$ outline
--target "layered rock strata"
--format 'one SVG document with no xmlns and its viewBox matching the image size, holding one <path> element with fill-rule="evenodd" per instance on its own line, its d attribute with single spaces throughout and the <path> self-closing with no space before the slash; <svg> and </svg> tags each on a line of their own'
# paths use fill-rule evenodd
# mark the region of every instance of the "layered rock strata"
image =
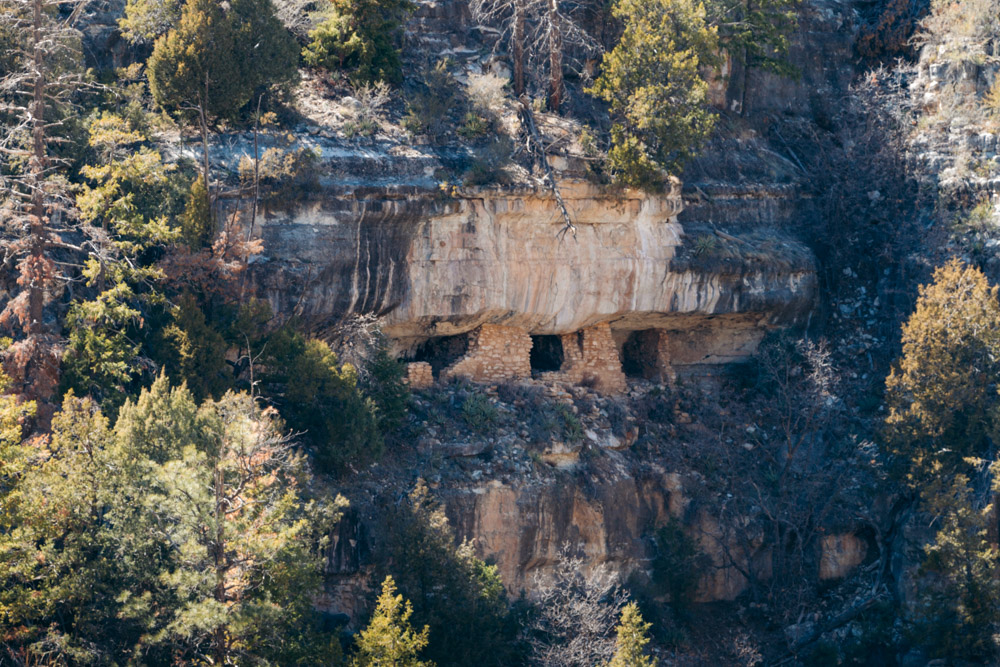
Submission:
<svg viewBox="0 0 1000 667">
<path fill-rule="evenodd" d="M 723 363 L 749 355 L 767 328 L 804 322 L 817 290 L 812 255 L 803 245 L 777 236 L 757 246 L 741 241 L 735 252 L 699 252 L 704 234 L 689 235 L 676 218 L 682 207 L 679 185 L 660 195 L 604 188 L 581 180 L 564 180 L 559 186 L 575 229 L 568 229 L 551 190 L 540 187 L 461 189 L 431 192 L 423 188 L 324 186 L 311 198 L 286 209 L 267 211 L 260 231 L 268 255 L 252 267 L 257 287 L 278 314 L 291 316 L 321 332 L 353 314 L 377 313 L 401 357 L 428 362 L 427 347 L 448 337 L 465 337 L 464 351 L 434 368 L 445 377 L 461 376 L 489 382 L 528 376 L 534 371 L 557 371 L 552 379 L 570 382 L 593 381 L 612 392 L 624 388 L 623 359 L 628 367 L 629 339 L 639 332 L 654 332 L 661 337 L 658 373 L 669 373 L 671 365 Z M 531 366 L 531 336 L 558 336 L 562 345 L 562 365 L 544 368 Z"/>
</svg>

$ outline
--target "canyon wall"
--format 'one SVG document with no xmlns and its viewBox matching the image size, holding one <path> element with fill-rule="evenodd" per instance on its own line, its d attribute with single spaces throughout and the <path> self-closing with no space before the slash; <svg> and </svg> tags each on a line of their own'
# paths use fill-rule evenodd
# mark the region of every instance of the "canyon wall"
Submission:
<svg viewBox="0 0 1000 667">
<path fill-rule="evenodd" d="M 293 207 L 266 211 L 259 229 L 267 252 L 252 267 L 258 293 L 268 298 L 274 310 L 323 332 L 350 315 L 372 313 L 382 317 L 384 330 L 403 357 L 419 357 L 422 344 L 499 325 L 532 336 L 565 336 L 606 324 L 620 349 L 633 331 L 677 332 L 676 348 L 692 348 L 689 354 L 669 354 L 675 363 L 709 363 L 746 358 L 766 328 L 805 323 L 816 296 L 815 264 L 807 247 L 775 231 L 737 238 L 706 227 L 690 234 L 677 219 L 682 203 L 678 185 L 658 196 L 567 179 L 559 184 L 573 227 L 567 227 L 552 192 L 544 187 L 452 189 L 322 188 Z M 510 366 L 527 368 L 530 345 L 517 347 L 520 358 Z M 499 381 L 503 373 L 481 377 Z M 523 368 L 511 376 L 525 376 Z"/>
</svg>

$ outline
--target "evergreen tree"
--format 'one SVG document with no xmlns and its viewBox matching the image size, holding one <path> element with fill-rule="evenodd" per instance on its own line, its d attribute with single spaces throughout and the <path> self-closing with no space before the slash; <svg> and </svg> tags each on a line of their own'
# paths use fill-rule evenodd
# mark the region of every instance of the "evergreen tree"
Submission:
<svg viewBox="0 0 1000 667">
<path fill-rule="evenodd" d="M 182 0 L 127 0 L 123 17 L 119 21 L 119 27 L 123 36 L 132 43 L 149 43 L 164 34 L 178 22 L 181 12 Z"/>
<path fill-rule="evenodd" d="M 306 64 L 331 70 L 344 70 L 356 85 L 380 81 L 396 85 L 403 80 L 399 51 L 400 33 L 404 20 L 415 9 L 411 0 L 331 0 L 325 19 L 309 33 L 309 43 L 302 52 Z"/>
<path fill-rule="evenodd" d="M 902 475 L 918 495 L 919 509 L 928 514 L 937 530 L 934 540 L 925 547 L 926 558 L 920 570 L 914 639 L 938 656 L 986 662 L 996 656 L 1000 611 L 995 601 L 1000 593 L 996 572 L 1000 561 L 989 523 L 996 520 L 991 499 L 999 490 L 997 463 L 981 457 L 994 457 L 999 398 L 996 386 L 1000 380 L 1000 306 L 997 287 L 990 287 L 983 272 L 954 259 L 934 272 L 932 284 L 921 286 L 915 310 L 902 329 L 903 355 L 886 381 L 886 400 L 890 409 L 884 432 Z"/>
<path fill-rule="evenodd" d="M 933 283 L 921 287 L 915 310 L 902 329 L 902 356 L 886 381 L 886 400 L 890 410 L 886 423 L 886 436 L 894 452 L 899 456 L 911 482 L 918 485 L 929 477 L 961 470 L 967 457 L 984 456 L 995 436 L 998 403 L 997 382 L 1000 377 L 1000 305 L 997 287 L 990 287 L 984 274 L 976 268 L 954 260 L 934 272 Z"/>
<path fill-rule="evenodd" d="M 969 660 L 978 664 L 991 662 L 998 652 L 998 631 L 1000 627 L 1000 580 L 996 576 L 1000 558 L 997 545 L 990 537 L 991 517 L 995 517 L 993 505 L 982 492 L 977 493 L 970 477 L 964 474 L 951 475 L 940 474 L 921 488 L 922 508 L 934 518 L 937 529 L 934 539 L 924 547 L 926 557 L 918 573 L 916 593 L 914 638 L 918 644 L 928 647 L 935 657 Z M 992 494 L 1000 491 L 996 476 L 998 464 L 994 463 L 987 472 L 994 477 Z M 984 472 L 985 462 L 979 462 L 973 472 Z"/>
<path fill-rule="evenodd" d="M 226 351 L 230 346 L 220 331 L 209 321 L 194 295 L 186 291 L 176 299 L 176 303 L 163 317 L 164 321 L 157 327 L 150 344 L 152 357 L 188 387 L 198 399 L 219 397 L 234 385 L 234 378 L 226 359 Z"/>
<path fill-rule="evenodd" d="M 3 637 L 10 654 L 18 656 L 28 664 L 111 664 L 125 661 L 133 645 L 143 634 L 148 618 L 126 617 L 122 594 L 152 601 L 156 588 L 155 575 L 163 569 L 162 552 L 152 541 L 152 526 L 137 509 L 137 501 L 142 498 L 141 484 L 118 465 L 121 460 L 112 443 L 107 422 L 90 399 L 77 399 L 70 394 L 53 421 L 53 439 L 46 455 L 34 456 L 35 461 L 16 486 L 12 527 L 0 533 L 0 625 L 8 630 Z M 157 653 L 148 655 L 155 662 Z"/>
<path fill-rule="evenodd" d="M 438 665 L 461 665 L 502 666 L 518 662 L 517 630 L 497 568 L 475 557 L 472 544 L 466 540 L 456 547 L 454 534 L 441 507 L 431 496 L 425 482 L 420 480 L 406 502 L 386 518 L 388 541 L 384 546 L 380 560 L 389 564 L 387 568 L 403 595 L 413 603 L 415 624 L 428 626 L 433 640 L 424 654 Z"/>
<path fill-rule="evenodd" d="M 15 502 L 17 488 L 25 472 L 31 468 L 33 452 L 23 444 L 22 438 L 25 420 L 34 416 L 36 407 L 32 401 L 21 402 L 9 392 L 11 382 L 0 366 L 0 534 L 13 527 L 17 508 Z"/>
<path fill-rule="evenodd" d="M 747 94 L 750 83 L 749 73 L 755 69 L 767 71 L 786 76 L 796 76 L 800 73 L 786 58 L 789 45 L 789 37 L 797 26 L 796 10 L 802 0 L 709 0 L 706 4 L 709 25 L 717 27 L 721 49 L 743 66 L 741 113 L 747 113 Z"/>
<path fill-rule="evenodd" d="M 340 654 L 335 639 L 312 632 L 313 594 L 319 588 L 321 571 L 318 535 L 327 534 L 342 505 L 340 499 L 324 506 L 304 500 L 300 484 L 308 482 L 302 459 L 293 453 L 289 440 L 281 434 L 276 415 L 263 412 L 249 395 L 229 393 L 217 402 L 208 402 L 199 409 L 198 418 L 203 420 L 204 448 L 181 440 L 178 455 L 155 468 L 155 489 L 146 497 L 146 511 L 156 518 L 156 539 L 171 548 L 172 568 L 159 576 L 177 603 L 163 629 L 149 640 L 153 645 L 164 644 L 187 659 L 222 664 L 260 659 L 283 665 L 305 660 L 324 665 Z"/>
<path fill-rule="evenodd" d="M 434 663 L 419 660 L 418 655 L 427 647 L 429 630 L 426 625 L 420 632 L 415 631 L 409 622 L 413 612 L 411 603 L 396 593 L 395 581 L 388 575 L 383 582 L 381 591 L 374 614 L 366 628 L 360 632 L 356 640 L 357 652 L 351 663 L 353 667 L 433 667 Z"/>
<path fill-rule="evenodd" d="M 150 90 L 157 105 L 184 115 L 193 112 L 199 124 L 203 146 L 203 178 L 209 183 L 208 135 L 210 122 L 216 119 L 233 119 L 250 100 L 275 85 L 289 84 L 296 77 L 297 47 L 295 41 L 275 17 L 271 0 L 234 0 L 227 12 L 217 0 L 188 0 L 183 7 L 176 27 L 157 39 L 147 65 Z"/>
<path fill-rule="evenodd" d="M 14 341 L 5 348 L 4 364 L 19 393 L 37 401 L 42 424 L 46 423 L 54 407 L 49 401 L 59 383 L 60 339 L 50 327 L 45 308 L 62 289 L 62 269 L 55 259 L 55 246 L 68 245 L 60 236 L 72 215 L 69 193 L 63 170 L 67 163 L 58 151 L 79 114 L 73 103 L 83 75 L 79 30 L 75 27 L 87 0 L 68 0 L 59 4 L 57 12 L 47 0 L 0 0 L 0 25 L 9 50 L 2 58 L 14 69 L 0 69 L 0 207 L 9 223 L 24 230 L 4 242 L 4 255 L 17 263 L 17 279 L 7 289 L 0 325 L 9 332 Z"/>
<path fill-rule="evenodd" d="M 615 179 L 628 186 L 656 188 L 664 182 L 664 171 L 676 171 L 684 161 L 695 153 L 712 130 L 714 119 L 706 104 L 707 84 L 701 74 L 701 68 L 716 65 L 718 47 L 717 30 L 707 24 L 705 6 L 692 0 L 616 0 L 612 13 L 624 23 L 624 32 L 614 50 L 605 57 L 600 75 L 588 92 L 609 103 L 614 122 L 608 160 Z"/>
<path fill-rule="evenodd" d="M 617 628 L 617 642 L 614 656 L 606 667 L 656 667 L 658 663 L 656 659 L 648 657 L 645 653 L 645 647 L 650 641 L 648 634 L 651 624 L 643 621 L 638 605 L 634 602 L 626 605 L 622 610 L 620 622 Z"/>
<path fill-rule="evenodd" d="M 304 437 L 312 446 L 318 466 L 327 472 L 342 473 L 350 466 L 366 466 L 383 455 L 384 443 L 379 431 L 376 404 L 359 390 L 356 370 L 349 365 L 341 366 L 329 345 L 320 340 L 308 339 L 290 327 L 285 327 L 272 335 L 265 347 L 263 386 L 267 394 L 272 396 L 294 431 L 304 433 Z"/>
<path fill-rule="evenodd" d="M 197 177 L 192 181 L 186 205 L 181 218 L 181 234 L 184 241 L 193 252 L 202 248 L 211 240 L 213 229 L 213 223 L 210 202 L 206 183 L 203 177 Z"/>
<path fill-rule="evenodd" d="M 136 402 L 126 401 L 113 431 L 92 401 L 68 397 L 56 418 L 49 452 L 31 457 L 5 496 L 5 529 L 0 532 L 0 620 L 8 653 L 32 664 L 169 664 L 212 661 L 216 664 L 329 664 L 340 659 L 337 638 L 316 631 L 312 597 L 319 586 L 322 536 L 328 534 L 344 503 L 340 497 L 320 504 L 304 496 L 310 479 L 272 413 L 261 411 L 249 396 L 232 394 L 199 407 L 185 387 L 171 389 L 162 375 Z"/>
<path fill-rule="evenodd" d="M 121 117 L 105 113 L 91 123 L 89 144 L 100 163 L 84 166 L 80 172 L 89 180 L 82 187 L 77 201 L 82 221 L 101 228 L 82 272 L 88 286 L 97 292 L 93 298 L 77 301 L 71 307 L 65 322 L 69 331 L 65 354 L 63 386 L 97 399 L 106 415 L 112 416 L 127 396 L 131 385 L 140 373 L 144 365 L 140 356 L 140 336 L 148 305 L 163 300 L 157 282 L 163 275 L 151 259 L 179 237 L 168 221 L 172 202 L 172 167 L 164 164 L 159 153 L 144 146 L 134 150 L 146 138 Z"/>
</svg>

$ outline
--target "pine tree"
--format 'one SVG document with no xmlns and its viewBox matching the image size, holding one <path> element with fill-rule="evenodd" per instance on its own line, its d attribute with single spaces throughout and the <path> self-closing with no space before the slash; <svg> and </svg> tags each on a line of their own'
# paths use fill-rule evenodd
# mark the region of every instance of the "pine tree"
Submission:
<svg viewBox="0 0 1000 667">
<path fill-rule="evenodd" d="M 119 21 L 119 27 L 123 36 L 132 43 L 149 43 L 165 33 L 178 22 L 181 12 L 182 0 L 127 0 L 123 17 Z"/>
<path fill-rule="evenodd" d="M 177 604 L 166 627 L 151 641 L 178 648 L 192 659 L 224 664 L 241 660 L 241 656 L 256 656 L 280 665 L 307 659 L 323 665 L 338 654 L 335 638 L 312 633 L 313 595 L 320 587 L 322 539 L 338 517 L 343 502 L 340 498 L 322 505 L 306 501 L 299 485 L 309 482 L 304 460 L 292 450 L 292 443 L 280 431 L 276 413 L 262 411 L 250 395 L 229 393 L 218 401 L 208 402 L 199 409 L 198 418 L 203 421 L 204 447 L 180 441 L 179 454 L 156 468 L 154 490 L 146 497 L 148 511 L 158 518 L 157 539 L 170 546 L 175 556 L 172 570 L 162 580 Z"/>
<path fill-rule="evenodd" d="M 270 338 L 264 350 L 263 364 L 267 369 L 263 375 L 263 386 L 269 395 L 280 397 L 276 402 L 293 430 L 304 433 L 313 450 L 318 467 L 325 472 L 342 473 L 352 466 L 364 466 L 381 458 L 385 445 L 378 429 L 377 407 L 373 400 L 363 395 L 358 386 L 357 371 L 349 365 L 341 365 L 329 345 L 320 340 L 308 339 L 290 327 L 284 327 Z"/>
<path fill-rule="evenodd" d="M 203 179 L 210 184 L 208 145 L 210 123 L 217 119 L 233 119 L 250 100 L 274 85 L 288 84 L 296 77 L 297 47 L 294 40 L 274 16 L 274 9 L 270 0 L 235 0 L 227 12 L 217 0 L 188 0 L 183 7 L 176 27 L 157 39 L 147 65 L 150 90 L 157 105 L 185 116 L 193 112 L 200 129 L 203 147 Z"/>
<path fill-rule="evenodd" d="M 0 531 L 0 619 L 6 649 L 30 664 L 165 664 L 212 661 L 216 664 L 329 664 L 340 659 L 337 637 L 316 631 L 313 597 L 320 583 L 322 547 L 345 502 L 339 497 L 318 502 L 304 496 L 310 480 L 301 458 L 295 455 L 274 414 L 261 410 L 249 396 L 231 394 L 198 406 L 186 388 L 172 388 L 162 375 L 149 390 L 124 405 L 113 430 L 90 399 L 78 400 L 70 394 L 54 420 L 51 447 L 29 459 L 4 496 L 4 530 Z"/>
<path fill-rule="evenodd" d="M 366 628 L 360 632 L 356 640 L 357 652 L 351 663 L 353 667 L 433 667 L 434 663 L 422 661 L 418 657 L 428 644 L 429 627 L 425 626 L 419 633 L 410 626 L 410 618 L 413 612 L 411 603 L 396 593 L 395 581 L 388 575 L 383 582 L 375 611 Z"/>
<path fill-rule="evenodd" d="M 356 85 L 370 84 L 380 81 L 398 85 L 402 80 L 402 66 L 399 54 L 400 30 L 405 19 L 416 6 L 409 0 L 330 0 L 326 16 L 309 34 L 309 43 L 302 52 L 303 60 L 310 65 L 331 70 L 344 70 Z"/>
<path fill-rule="evenodd" d="M 193 179 L 184 212 L 181 217 L 181 234 L 185 242 L 192 251 L 200 250 L 210 241 L 213 230 L 213 224 L 209 197 L 204 176 Z"/>
<path fill-rule="evenodd" d="M 144 490 L 138 480 L 122 470 L 106 421 L 90 399 L 77 399 L 70 394 L 53 420 L 53 436 L 46 453 L 34 452 L 32 464 L 23 474 L 14 491 L 11 528 L 0 532 L 0 625 L 10 630 L 3 638 L 9 651 L 29 664 L 104 663 L 124 662 L 133 644 L 139 640 L 149 616 L 126 618 L 120 596 L 125 592 L 145 601 L 148 608 L 156 593 L 155 575 L 163 568 L 162 553 L 152 542 L 152 526 L 137 509 Z"/>
<path fill-rule="evenodd" d="M 886 423 L 886 437 L 912 482 L 918 486 L 939 468 L 945 475 L 962 469 L 966 458 L 984 455 L 996 433 L 997 410 L 1000 406 L 996 386 L 1000 373 L 1000 305 L 997 287 L 990 287 L 984 274 L 976 268 L 954 259 L 934 272 L 933 283 L 921 287 L 915 310 L 902 329 L 902 356 L 886 381 L 886 400 L 890 410 Z"/>
<path fill-rule="evenodd" d="M 721 48 L 743 67 L 741 91 L 740 113 L 747 114 L 747 94 L 750 83 L 750 72 L 755 69 L 772 72 L 784 76 L 797 76 L 799 72 L 786 58 L 789 45 L 789 37 L 795 30 L 797 23 L 796 11 L 802 0 L 707 0 L 708 24 L 717 28 Z"/>
<path fill-rule="evenodd" d="M 613 118 L 612 145 L 608 155 L 609 166 L 617 181 L 630 186 L 656 188 L 664 183 L 664 171 L 675 171 L 697 151 L 712 129 L 715 118 L 706 106 L 707 84 L 701 75 L 701 68 L 717 64 L 718 32 L 707 24 L 705 6 L 692 0 L 616 0 L 612 13 L 624 23 L 624 32 L 614 50 L 605 57 L 600 75 L 588 92 L 610 103 Z"/>
<path fill-rule="evenodd" d="M 1000 560 L 990 524 L 995 522 L 992 500 L 1000 490 L 997 462 L 982 457 L 994 457 L 999 402 L 997 388 L 1000 372 L 1000 305 L 997 287 L 991 287 L 982 272 L 955 259 L 935 271 L 932 284 L 921 286 L 915 310 L 902 329 L 903 355 L 886 381 L 886 401 L 890 409 L 884 434 L 898 462 L 897 469 L 918 496 L 918 508 L 929 515 L 938 532 L 925 548 L 926 558 L 920 569 L 915 640 L 943 657 L 986 662 L 996 655 L 1000 613 L 995 601 L 1000 594 L 996 573 Z"/>
<path fill-rule="evenodd" d="M 424 655 L 439 665 L 466 665 L 499 666 L 516 663 L 519 649 L 506 595 L 496 566 L 487 564 L 475 556 L 472 542 L 464 541 L 457 547 L 454 533 L 442 508 L 431 495 L 425 482 L 420 479 L 408 499 L 386 517 L 388 539 L 380 560 L 390 564 L 386 569 L 393 577 L 401 592 L 413 604 L 415 624 L 428 626 L 433 640 Z"/>
<path fill-rule="evenodd" d="M 89 144 L 100 163 L 83 166 L 81 172 L 89 181 L 82 186 L 77 203 L 83 223 L 100 228 L 82 272 L 87 286 L 97 292 L 92 298 L 75 301 L 67 314 L 66 325 L 69 332 L 65 353 L 63 386 L 97 399 L 106 415 L 112 416 L 127 396 L 131 385 L 143 370 L 139 341 L 148 306 L 163 299 L 158 283 L 163 272 L 148 259 L 177 239 L 179 234 L 168 222 L 172 168 L 164 164 L 159 153 L 144 146 L 134 150 L 146 138 L 121 117 L 106 113 L 91 123 Z"/>
<path fill-rule="evenodd" d="M 645 653 L 645 648 L 650 640 L 647 634 L 652 624 L 644 622 L 637 604 L 633 602 L 626 605 L 622 610 L 620 622 L 617 628 L 617 640 L 615 654 L 606 667 L 656 667 L 658 663 L 656 659 L 648 657 Z"/>
<path fill-rule="evenodd" d="M 940 474 L 923 485 L 920 492 L 922 509 L 935 519 L 936 532 L 933 540 L 924 547 L 926 557 L 918 572 L 914 610 L 917 641 L 930 649 L 935 657 L 968 660 L 979 664 L 988 663 L 998 654 L 998 631 L 1000 627 L 1000 609 L 996 602 L 1000 594 L 1000 580 L 995 576 L 1000 560 L 997 544 L 990 538 L 991 520 L 996 516 L 988 494 L 977 493 L 970 477 L 964 474 Z M 985 471 L 993 476 L 992 495 L 1000 491 L 997 474 L 998 463 L 984 470 L 985 462 L 978 462 L 971 472 L 976 476 Z"/>
</svg>

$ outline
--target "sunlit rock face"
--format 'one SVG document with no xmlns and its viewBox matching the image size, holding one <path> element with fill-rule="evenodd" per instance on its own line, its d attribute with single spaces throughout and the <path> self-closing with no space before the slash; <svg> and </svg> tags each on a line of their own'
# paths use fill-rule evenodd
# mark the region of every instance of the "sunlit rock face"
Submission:
<svg viewBox="0 0 1000 667">
<path fill-rule="evenodd" d="M 812 307 L 816 289 L 814 260 L 806 247 L 787 239 L 755 237 L 744 240 L 707 230 L 687 230 L 676 220 L 682 206 L 678 186 L 658 195 L 600 187 L 581 180 L 565 180 L 560 187 L 573 227 L 567 227 L 555 197 L 547 188 L 429 190 L 415 187 L 331 188 L 283 210 L 266 213 L 260 231 L 266 254 L 252 268 L 258 288 L 279 314 L 295 316 L 321 332 L 351 314 L 374 313 L 384 317 L 384 328 L 401 353 L 411 353 L 431 339 L 468 333 L 486 324 L 517 328 L 532 336 L 570 334 L 606 322 L 620 347 L 632 331 L 653 330 L 682 332 L 669 346 L 675 360 L 746 355 L 764 328 L 802 322 Z M 709 347 L 684 353 L 683 337 L 692 333 Z"/>
</svg>

